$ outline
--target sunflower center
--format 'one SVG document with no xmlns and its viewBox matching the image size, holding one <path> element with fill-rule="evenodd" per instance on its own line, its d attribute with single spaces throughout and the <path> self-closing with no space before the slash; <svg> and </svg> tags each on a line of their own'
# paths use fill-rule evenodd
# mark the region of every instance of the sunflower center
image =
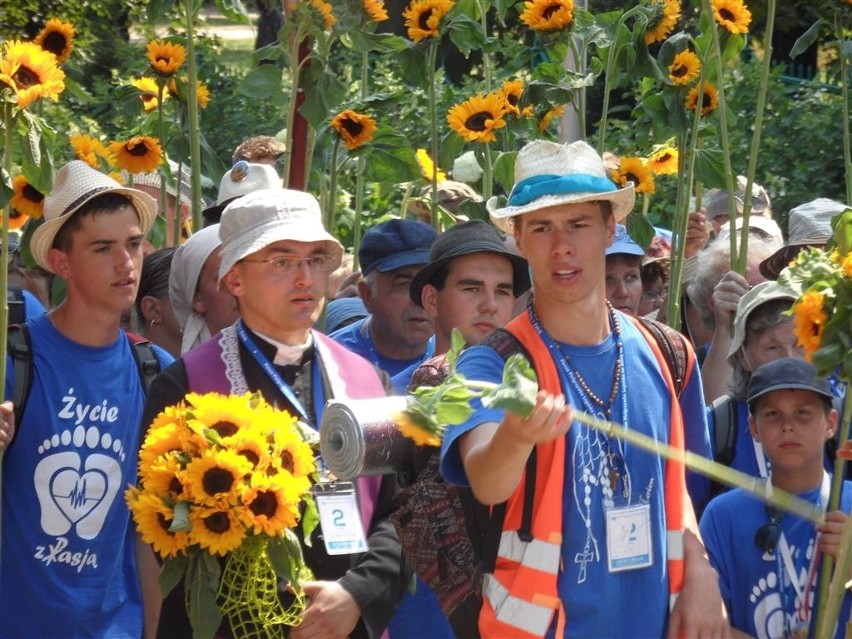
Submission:
<svg viewBox="0 0 852 639">
<path fill-rule="evenodd" d="M 634 185 L 638 185 L 641 183 L 640 179 L 634 174 L 629 172 L 625 174 L 625 180 L 628 182 L 633 182 Z"/>
<path fill-rule="evenodd" d="M 686 65 L 678 64 L 672 68 L 671 76 L 677 78 L 682 77 L 686 75 L 687 71 Z"/>
<path fill-rule="evenodd" d="M 252 513 L 256 516 L 265 516 L 272 519 L 278 510 L 278 501 L 274 493 L 270 491 L 259 491 L 249 507 Z"/>
<path fill-rule="evenodd" d="M 12 77 L 13 79 L 20 88 L 26 89 L 39 84 L 39 77 L 37 73 L 22 65 Z"/>
<path fill-rule="evenodd" d="M 554 14 L 558 12 L 561 7 L 560 3 L 553 3 L 546 8 L 542 13 L 542 18 L 545 20 L 549 20 Z"/>
<path fill-rule="evenodd" d="M 519 101 L 519 96 L 513 95 L 515 94 L 511 94 L 506 96 L 506 100 L 512 107 L 516 107 L 518 105 Z"/>
<path fill-rule="evenodd" d="M 212 468 L 204 473 L 202 481 L 202 485 L 206 493 L 210 495 L 227 492 L 230 490 L 234 482 L 234 476 L 230 471 L 220 468 Z"/>
<path fill-rule="evenodd" d="M 429 19 L 431 18 L 433 11 L 432 9 L 427 9 L 429 10 L 423 12 L 419 17 L 418 22 L 418 27 L 425 31 L 430 31 L 432 30 L 429 24 Z"/>
<path fill-rule="evenodd" d="M 218 435 L 223 438 L 231 436 L 235 434 L 238 430 L 238 426 L 232 422 L 224 421 L 219 421 L 212 425 L 211 429 L 217 432 Z"/>
<path fill-rule="evenodd" d="M 489 112 L 479 112 L 470 116 L 465 122 L 465 126 L 468 130 L 475 131 L 486 131 L 486 122 L 491 119 L 493 119 L 493 115 Z"/>
<path fill-rule="evenodd" d="M 721 8 L 719 11 L 720 18 L 723 20 L 732 22 L 735 21 L 736 17 L 731 11 L 725 8 Z"/>
<path fill-rule="evenodd" d="M 292 454 L 288 451 L 284 451 L 281 455 L 281 464 L 283 468 L 292 474 L 294 470 L 294 462 Z"/>
<path fill-rule="evenodd" d="M 242 449 L 237 453 L 247 459 L 253 466 L 257 466 L 260 460 L 260 459 L 256 452 L 252 450 L 248 449 Z"/>
<path fill-rule="evenodd" d="M 231 523 L 226 513 L 218 512 L 208 516 L 203 519 L 204 525 L 211 532 L 218 534 L 222 534 L 228 531 L 231 527 Z"/>
<path fill-rule="evenodd" d="M 67 44 L 67 39 L 61 32 L 49 32 L 40 45 L 43 49 L 52 53 L 58 57 L 63 53 Z"/>
<path fill-rule="evenodd" d="M 183 486 L 177 477 L 172 477 L 169 483 L 169 491 L 178 495 L 183 492 Z"/>
<path fill-rule="evenodd" d="M 161 63 L 165 65 L 170 65 L 171 63 L 171 58 L 167 56 L 159 56 L 155 59 L 157 63 Z"/>
<path fill-rule="evenodd" d="M 350 136 L 354 137 L 358 137 L 364 129 L 363 125 L 359 122 L 349 119 L 347 119 L 342 122 L 342 126 Z"/>
<path fill-rule="evenodd" d="M 14 208 L 13 207 L 10 211 L 10 219 L 18 219 L 23 216 L 23 213 Z"/>
<path fill-rule="evenodd" d="M 164 531 L 169 532 L 169 529 L 172 522 L 168 521 L 162 513 L 157 513 L 157 522 L 161 527 Z"/>
<path fill-rule="evenodd" d="M 23 189 L 23 194 L 25 198 L 32 202 L 39 203 L 43 201 L 44 197 L 40 192 L 30 185 L 26 184 Z"/>
<path fill-rule="evenodd" d="M 143 143 L 133 144 L 128 144 L 126 148 L 127 153 L 133 156 L 138 157 L 143 157 L 149 154 L 149 150 L 147 146 L 143 141 Z"/>
<path fill-rule="evenodd" d="M 707 93 L 704 93 L 702 97 L 702 107 L 704 108 L 708 108 L 712 106 L 712 100 L 711 96 Z"/>
<path fill-rule="evenodd" d="M 672 159 L 672 158 L 671 154 L 667 153 L 665 154 L 660 156 L 657 161 L 659 163 L 665 163 Z"/>
</svg>

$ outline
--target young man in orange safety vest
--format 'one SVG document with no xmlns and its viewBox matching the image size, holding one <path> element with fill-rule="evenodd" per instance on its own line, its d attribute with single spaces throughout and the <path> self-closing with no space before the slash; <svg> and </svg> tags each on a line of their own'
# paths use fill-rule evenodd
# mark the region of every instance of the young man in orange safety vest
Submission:
<svg viewBox="0 0 852 639">
<path fill-rule="evenodd" d="M 644 326 L 612 308 L 605 299 L 605 250 L 635 201 L 633 187 L 618 189 L 607 177 L 601 157 L 583 141 L 567 145 L 535 140 L 519 151 L 515 167 L 515 184 L 506 207 L 499 208 L 494 198 L 487 204 L 494 223 L 513 234 L 520 252 L 530 263 L 535 303 L 505 327 L 520 343 L 537 373 L 540 390 L 534 410 L 527 418 L 475 404 L 472 417 L 446 434 L 442 452 L 442 472 L 448 481 L 470 486 L 481 503 L 508 503 L 494 571 L 485 575 L 479 627 L 482 637 L 707 636 L 728 636 L 730 632 L 718 586 L 718 578 L 706 558 L 686 489 L 684 468 L 572 420 L 572 411 L 584 411 L 680 448 L 684 446 L 684 421 L 693 432 L 706 433 L 700 376 L 689 374 L 678 401 L 669 367 L 659 346 Z M 463 352 L 457 368 L 467 379 L 500 382 L 505 361 L 486 341 Z"/>
</svg>

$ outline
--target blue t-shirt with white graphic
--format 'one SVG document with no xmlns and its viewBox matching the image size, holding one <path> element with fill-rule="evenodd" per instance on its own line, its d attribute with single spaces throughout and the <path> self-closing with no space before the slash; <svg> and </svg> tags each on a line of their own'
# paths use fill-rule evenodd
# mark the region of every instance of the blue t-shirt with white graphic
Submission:
<svg viewBox="0 0 852 639">
<path fill-rule="evenodd" d="M 663 636 L 666 632 L 669 605 L 664 498 L 663 494 L 665 461 L 640 449 L 612 440 L 575 421 L 567 435 L 563 516 L 562 568 L 558 576 L 558 590 L 567 614 L 566 637 L 612 636 Z M 612 420 L 658 440 L 669 442 L 671 396 L 647 341 L 623 315 L 620 320 L 624 350 L 624 371 L 619 392 L 613 403 Z M 634 506 L 646 503 L 650 509 L 652 566 L 610 574 L 604 513 L 607 507 Z M 608 398 L 611 391 L 618 350 L 613 335 L 596 346 L 580 347 L 562 344 L 558 345 L 597 397 Z M 445 433 L 442 451 L 442 473 L 448 481 L 468 486 L 458 449 L 458 437 L 483 423 L 502 421 L 503 411 L 485 409 L 476 401 L 472 418 Z M 462 353 L 456 369 L 469 379 L 500 382 L 505 361 L 489 347 L 471 347 Z M 704 438 L 709 453 L 700 377 L 695 370 L 680 400 L 684 416 Z M 588 410 L 583 398 L 562 372 L 562 390 L 573 407 Z M 611 490 L 610 473 L 612 452 L 620 478 L 615 491 Z"/>
<path fill-rule="evenodd" d="M 46 315 L 27 321 L 32 346 L 33 368 L 32 387 L 16 437 L 3 459 L 3 539 L 0 578 L 0 637 L 141 637 L 143 613 L 135 556 L 134 531 L 123 494 L 128 485 L 136 482 L 144 392 L 130 342 L 123 333 L 107 347 L 88 347 L 68 340 L 55 329 Z M 14 370 L 9 360 L 5 396 L 11 393 Z M 173 358 L 155 346 L 161 366 L 167 365 Z"/>
<path fill-rule="evenodd" d="M 740 489 L 734 489 L 715 498 L 708 505 L 701 519 L 700 529 L 711 563 L 719 574 L 719 584 L 732 626 L 758 639 L 765 639 L 785 636 L 785 627 L 794 628 L 802 623 L 815 622 L 816 598 L 819 578 L 812 566 L 816 549 L 815 525 L 792 514 L 784 514 L 780 522 L 788 551 L 783 552 L 780 542 L 772 554 L 759 550 L 755 544 L 755 535 L 769 520 L 765 503 Z M 845 624 L 852 610 L 852 595 L 846 591 L 835 637 L 843 637 Z M 848 514 L 852 509 L 852 482 L 846 480 L 839 509 Z M 798 496 L 814 504 L 821 503 L 821 488 L 816 488 Z M 785 554 L 791 559 L 791 568 L 787 568 L 784 560 Z M 815 636 L 813 626 L 807 636 Z M 795 573 L 795 584 L 790 575 Z"/>
</svg>

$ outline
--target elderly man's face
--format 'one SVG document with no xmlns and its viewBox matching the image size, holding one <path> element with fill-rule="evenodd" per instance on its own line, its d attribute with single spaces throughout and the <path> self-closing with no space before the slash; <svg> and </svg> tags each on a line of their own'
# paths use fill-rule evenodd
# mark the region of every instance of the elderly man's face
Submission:
<svg viewBox="0 0 852 639">
<path fill-rule="evenodd" d="M 380 351 L 383 355 L 400 359 L 415 357 L 423 353 L 427 342 L 434 332 L 434 324 L 432 318 L 425 311 L 411 301 L 409 293 L 410 282 L 421 266 L 409 266 L 385 273 L 373 271 L 368 275 L 368 281 L 362 283 L 359 287 L 365 306 L 372 315 L 371 330 L 379 336 L 374 336 L 374 342 L 377 346 L 391 345 Z"/>
</svg>

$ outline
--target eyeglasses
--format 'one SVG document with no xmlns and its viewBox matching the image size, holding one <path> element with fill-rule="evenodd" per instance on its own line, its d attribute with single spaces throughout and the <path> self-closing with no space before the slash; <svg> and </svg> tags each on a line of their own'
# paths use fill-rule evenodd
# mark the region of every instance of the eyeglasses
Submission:
<svg viewBox="0 0 852 639">
<path fill-rule="evenodd" d="M 307 264 L 309 271 L 313 274 L 330 272 L 334 267 L 334 263 L 330 255 L 326 254 L 317 254 L 305 257 L 289 256 L 284 255 L 269 259 L 251 259 L 245 258 L 241 261 L 245 262 L 271 265 L 272 272 L 279 275 L 289 275 L 294 273 L 299 270 L 303 262 Z"/>
</svg>

